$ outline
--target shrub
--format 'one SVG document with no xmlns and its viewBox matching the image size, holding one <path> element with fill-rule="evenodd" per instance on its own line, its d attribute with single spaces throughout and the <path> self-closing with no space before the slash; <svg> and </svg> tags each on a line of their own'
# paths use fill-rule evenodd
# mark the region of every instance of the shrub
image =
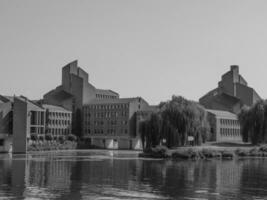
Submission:
<svg viewBox="0 0 267 200">
<path fill-rule="evenodd" d="M 267 152 L 267 145 L 264 145 L 260 146 L 259 150 L 263 152 Z"/>
<path fill-rule="evenodd" d="M 66 139 L 67 138 L 63 135 L 60 135 L 58 138 L 58 139 L 60 143 L 64 143 L 64 142 Z"/>
<path fill-rule="evenodd" d="M 76 141 L 77 139 L 77 137 L 75 135 L 71 134 L 67 136 L 67 140 L 72 141 Z"/>
<path fill-rule="evenodd" d="M 51 134 L 46 134 L 45 136 L 45 140 L 50 141 L 54 138 L 53 137 Z"/>
<path fill-rule="evenodd" d="M 37 141 L 38 137 L 39 136 L 35 133 L 32 133 L 30 136 L 31 140 L 36 141 Z"/>
<path fill-rule="evenodd" d="M 223 151 L 222 154 L 222 158 L 227 159 L 233 159 L 234 155 L 234 153 L 233 152 Z"/>
<path fill-rule="evenodd" d="M 44 136 L 43 135 L 39 135 L 38 139 L 39 137 L 39 140 L 43 141 L 44 140 Z"/>
</svg>

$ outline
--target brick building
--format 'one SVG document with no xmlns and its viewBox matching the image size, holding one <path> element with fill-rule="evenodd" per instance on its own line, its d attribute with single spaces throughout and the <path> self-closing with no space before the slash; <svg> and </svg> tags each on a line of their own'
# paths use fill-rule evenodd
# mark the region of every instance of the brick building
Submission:
<svg viewBox="0 0 267 200">
<path fill-rule="evenodd" d="M 137 134 L 137 130 L 136 121 L 137 121 L 136 114 L 138 111 L 145 110 L 149 107 L 148 103 L 140 97 L 136 98 L 107 99 L 99 100 L 95 100 L 84 106 L 83 111 L 83 120 L 84 128 L 83 132 L 84 138 L 88 138 L 91 140 L 91 144 L 102 148 L 117 149 L 140 149 L 142 148 L 140 139 Z"/>
</svg>

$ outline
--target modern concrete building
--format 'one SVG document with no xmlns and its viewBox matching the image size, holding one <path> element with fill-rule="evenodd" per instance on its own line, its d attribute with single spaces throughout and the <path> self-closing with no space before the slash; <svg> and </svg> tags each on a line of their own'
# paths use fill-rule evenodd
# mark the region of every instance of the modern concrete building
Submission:
<svg viewBox="0 0 267 200">
<path fill-rule="evenodd" d="M 260 97 L 254 89 L 248 86 L 248 84 L 244 78 L 239 74 L 239 67 L 235 65 L 230 67 L 230 71 L 226 72 L 222 77 L 218 84 L 218 87 L 212 90 L 202 97 L 201 97 L 199 101 L 205 108 L 210 109 L 221 110 L 228 111 L 233 113 L 238 114 L 244 105 L 251 106 L 255 103 L 261 99 Z"/>
<path fill-rule="evenodd" d="M 218 87 L 207 93 L 207 94 L 200 98 L 199 102 L 207 109 L 209 115 L 209 120 L 211 127 L 211 131 L 212 137 L 209 139 L 212 141 L 222 142 L 227 141 L 241 141 L 240 126 L 238 120 L 237 115 L 241 110 L 244 105 L 249 106 L 249 107 L 261 99 L 260 97 L 254 89 L 248 86 L 248 84 L 244 78 L 239 74 L 239 67 L 235 65 L 230 67 L 230 71 L 226 72 L 218 83 Z"/>
<path fill-rule="evenodd" d="M 41 106 L 46 110 L 46 131 L 45 129 L 46 134 L 50 134 L 54 136 L 54 137 L 62 135 L 66 135 L 71 134 L 72 114 L 72 112 L 62 107 L 51 105 L 45 104 Z"/>
<path fill-rule="evenodd" d="M 96 99 L 100 100 L 105 99 L 114 99 L 119 98 L 119 94 L 111 90 L 98 89 L 92 85 L 89 81 L 89 75 L 83 69 L 78 66 L 78 61 L 73 61 L 62 68 L 62 80 L 61 85 L 52 90 L 44 95 L 43 100 L 43 104 L 48 104 L 61 106 L 68 110 L 71 110 L 73 114 L 72 120 L 73 122 L 72 127 L 72 131 L 76 136 L 81 136 L 82 130 L 82 107 L 92 101 Z"/>
<path fill-rule="evenodd" d="M 83 120 L 84 128 L 83 132 L 84 138 L 87 138 L 91 140 L 91 144 L 101 148 L 116 149 L 141 149 L 142 147 L 140 138 L 137 134 L 136 117 L 136 113 L 139 111 L 146 110 L 149 106 L 147 102 L 140 97 L 135 98 L 121 98 L 96 100 L 92 101 L 83 107 Z"/>
<path fill-rule="evenodd" d="M 43 135 L 45 134 L 45 109 L 24 97 L 23 96 L 17 97 L 18 96 L 14 97 L 13 110 L 13 153 L 23 153 L 27 152 L 27 146 L 32 134 Z"/>
<path fill-rule="evenodd" d="M 225 142 L 242 142 L 240 130 L 240 125 L 236 114 L 228 112 L 228 111 L 215 110 L 211 110 L 207 109 L 208 116 L 208 120 L 210 124 L 211 130 L 210 129 L 211 136 L 210 140 L 212 141 Z"/>
</svg>

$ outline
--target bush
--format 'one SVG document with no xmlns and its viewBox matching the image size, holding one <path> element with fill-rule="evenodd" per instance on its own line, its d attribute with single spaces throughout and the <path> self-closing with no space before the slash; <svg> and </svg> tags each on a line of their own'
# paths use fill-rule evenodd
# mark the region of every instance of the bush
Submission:
<svg viewBox="0 0 267 200">
<path fill-rule="evenodd" d="M 30 136 L 31 140 L 36 141 L 38 140 L 38 135 L 36 133 L 32 133 Z"/>
<path fill-rule="evenodd" d="M 77 139 L 77 137 L 75 135 L 71 134 L 67 136 L 67 140 L 72 141 L 76 141 Z"/>
<path fill-rule="evenodd" d="M 44 136 L 43 135 L 39 135 L 39 140 L 43 141 L 44 140 Z"/>
<path fill-rule="evenodd" d="M 58 139 L 60 142 L 61 143 L 62 143 L 66 140 L 65 136 L 61 135 L 58 137 Z"/>
<path fill-rule="evenodd" d="M 222 154 L 222 158 L 227 159 L 233 159 L 234 155 L 234 153 L 233 152 L 223 151 Z"/>
<path fill-rule="evenodd" d="M 263 152 L 267 152 L 267 145 L 261 145 L 259 149 L 259 150 Z"/>
<path fill-rule="evenodd" d="M 46 134 L 45 136 L 45 140 L 50 141 L 54 138 L 53 137 L 51 134 Z"/>
</svg>

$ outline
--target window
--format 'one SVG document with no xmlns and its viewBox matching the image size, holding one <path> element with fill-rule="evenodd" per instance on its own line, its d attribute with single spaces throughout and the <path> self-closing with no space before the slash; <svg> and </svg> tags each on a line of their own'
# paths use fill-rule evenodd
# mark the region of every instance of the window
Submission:
<svg viewBox="0 0 267 200">
<path fill-rule="evenodd" d="M 0 146 L 3 146 L 4 144 L 4 139 L 0 139 Z"/>
</svg>

